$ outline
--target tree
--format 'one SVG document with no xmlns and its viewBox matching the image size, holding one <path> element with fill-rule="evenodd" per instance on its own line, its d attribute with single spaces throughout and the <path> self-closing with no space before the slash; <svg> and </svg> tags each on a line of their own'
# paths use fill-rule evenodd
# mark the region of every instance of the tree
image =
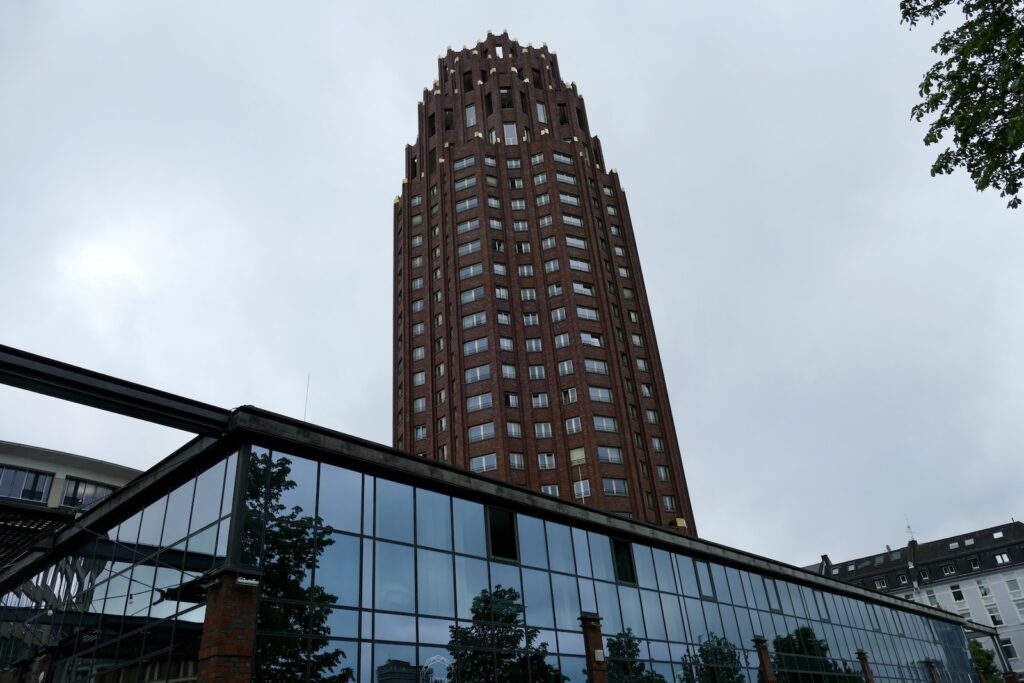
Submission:
<svg viewBox="0 0 1024 683">
<path fill-rule="evenodd" d="M 609 637 L 607 645 L 608 649 L 608 677 L 609 683 L 666 683 L 664 677 L 660 674 L 647 668 L 644 662 L 638 660 L 640 649 L 639 639 L 634 635 L 631 629 L 627 628 L 624 632 Z"/>
<path fill-rule="evenodd" d="M 858 683 L 862 679 L 846 663 L 840 664 L 829 657 L 829 647 L 826 641 L 817 638 L 810 627 L 799 627 L 790 634 L 773 638 L 774 653 L 772 657 L 773 670 L 779 683 Z"/>
<path fill-rule="evenodd" d="M 983 683 L 1002 683 L 1003 678 L 995 664 L 995 653 L 987 649 L 978 641 L 973 639 L 968 641 L 970 654 L 976 666 L 983 676 Z"/>
<path fill-rule="evenodd" d="M 960 166 L 967 170 L 979 191 L 991 188 L 999 190 L 1001 197 L 1009 197 L 1008 208 L 1018 208 L 1021 204 L 1021 186 L 1024 181 L 1024 5 L 1018 0 L 900 0 L 902 21 L 913 27 L 924 19 L 933 24 L 955 6 L 961 8 L 965 21 L 957 27 L 944 33 L 931 50 L 942 57 L 926 72 L 919 87 L 920 102 L 912 108 L 912 117 L 918 121 L 937 113 L 924 138 L 925 145 L 938 144 L 947 132 L 952 132 L 952 144 L 939 153 L 931 169 L 931 175 L 950 174 Z"/>
<path fill-rule="evenodd" d="M 290 460 L 254 454 L 250 460 L 250 480 L 247 502 L 248 515 L 243 540 L 243 556 L 260 557 L 262 598 L 257 627 L 262 631 L 287 634 L 308 634 L 311 639 L 261 638 L 256 649 L 255 680 L 272 681 L 285 683 L 305 681 L 307 669 L 315 680 L 346 683 L 355 679 L 351 667 L 338 668 L 347 655 L 328 640 L 330 605 L 338 599 L 320 586 L 312 586 L 309 577 L 311 568 L 319 565 L 319 555 L 334 542 L 330 528 L 323 525 L 319 517 L 309 515 L 299 506 L 288 507 L 282 503 L 282 494 L 299 486 L 291 477 Z M 319 602 L 324 608 L 313 609 L 302 603 L 285 601 Z M 263 529 L 262 540 L 258 534 L 260 525 Z"/>
<path fill-rule="evenodd" d="M 467 627 L 450 626 L 448 649 L 452 659 L 449 669 L 449 680 L 461 683 L 490 683 L 497 681 L 512 683 L 542 682 L 547 683 L 563 683 L 568 679 L 544 660 L 548 654 L 547 643 L 535 644 L 540 629 L 526 627 L 523 615 L 524 609 L 518 592 L 513 588 L 498 585 L 493 591 L 483 590 L 474 598 L 471 607 L 472 625 Z"/>
<path fill-rule="evenodd" d="M 687 655 L 683 659 L 682 683 L 744 683 L 746 679 L 742 671 L 739 654 L 736 647 L 727 638 L 712 634 L 708 639 L 700 644 L 696 655 Z"/>
</svg>

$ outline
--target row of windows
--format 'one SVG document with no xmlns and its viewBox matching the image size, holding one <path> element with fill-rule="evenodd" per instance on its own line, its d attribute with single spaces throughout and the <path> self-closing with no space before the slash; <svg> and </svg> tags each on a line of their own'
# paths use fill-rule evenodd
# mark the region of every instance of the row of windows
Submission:
<svg viewBox="0 0 1024 683">
<path fill-rule="evenodd" d="M 468 443 L 476 443 L 494 438 L 495 434 L 495 423 L 493 421 L 468 427 Z M 593 420 L 593 426 L 596 432 L 618 433 L 618 424 L 615 417 L 594 415 Z M 552 422 L 548 421 L 539 421 L 534 423 L 534 436 L 539 439 L 553 438 Z M 566 436 L 583 432 L 582 420 L 578 415 L 564 419 L 564 425 Z M 515 421 L 508 421 L 506 425 L 506 434 L 511 438 L 523 438 L 522 423 Z M 426 426 L 417 426 L 415 430 L 418 435 L 421 428 L 425 439 L 426 435 Z"/>
</svg>

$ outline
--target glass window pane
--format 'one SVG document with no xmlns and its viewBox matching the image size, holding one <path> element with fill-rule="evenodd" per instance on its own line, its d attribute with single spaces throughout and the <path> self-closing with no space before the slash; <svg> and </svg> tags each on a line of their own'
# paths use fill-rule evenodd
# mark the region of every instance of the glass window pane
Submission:
<svg viewBox="0 0 1024 683">
<path fill-rule="evenodd" d="M 659 589 L 663 592 L 676 592 L 677 588 L 672 563 L 672 555 L 664 550 L 654 549 L 653 553 Z"/>
<path fill-rule="evenodd" d="M 710 565 L 716 594 L 718 600 L 722 602 L 732 602 L 726 577 L 724 568 L 720 564 L 713 563 Z"/>
<path fill-rule="evenodd" d="M 482 556 L 486 556 L 486 543 L 483 505 L 459 499 L 453 499 L 455 546 L 456 552 Z"/>
<path fill-rule="evenodd" d="M 523 568 L 524 603 L 526 608 L 525 614 L 526 622 L 531 626 L 551 628 L 554 624 L 551 593 L 548 572 Z"/>
<path fill-rule="evenodd" d="M 546 524 L 548 553 L 551 569 L 568 573 L 575 573 L 572 537 L 569 527 L 559 524 L 548 522 Z M 589 576 L 591 572 L 587 571 L 584 575 Z"/>
<path fill-rule="evenodd" d="M 322 593 L 316 598 L 325 602 L 350 606 L 359 606 L 359 579 L 360 551 L 358 538 L 340 534 L 331 534 L 324 539 L 325 543 L 317 559 L 316 582 Z"/>
<path fill-rule="evenodd" d="M 415 606 L 414 599 L 413 548 L 378 541 L 376 545 L 375 604 L 376 609 L 410 612 L 414 611 Z"/>
<path fill-rule="evenodd" d="M 739 571 L 730 567 L 725 569 L 729 585 L 731 598 L 733 603 L 740 606 L 746 606 L 747 603 L 745 598 Z"/>
<path fill-rule="evenodd" d="M 663 613 L 665 620 L 667 639 L 674 641 L 682 642 L 686 640 L 682 615 L 678 597 L 672 594 L 662 593 L 660 595 Z"/>
<path fill-rule="evenodd" d="M 226 468 L 224 492 L 222 500 L 221 516 L 229 514 L 232 510 L 235 486 L 235 481 L 238 458 L 238 454 L 234 453 L 226 459 Z"/>
<path fill-rule="evenodd" d="M 188 535 L 189 517 L 192 508 L 195 480 L 193 479 L 174 490 L 169 494 L 166 518 L 161 542 L 163 546 L 170 546 Z"/>
<path fill-rule="evenodd" d="M 332 608 L 327 612 L 326 631 L 332 638 L 358 638 L 358 612 L 351 610 L 336 608 Z"/>
<path fill-rule="evenodd" d="M 692 598 L 684 598 L 684 605 L 689 627 L 690 642 L 695 643 L 701 642 L 707 640 L 708 633 L 700 601 Z M 765 633 L 765 637 L 771 642 L 771 636 Z"/>
<path fill-rule="evenodd" d="M 484 560 L 455 556 L 456 597 L 457 601 L 457 614 L 459 618 L 466 619 L 472 618 L 473 599 L 488 590 L 487 564 Z"/>
<path fill-rule="evenodd" d="M 623 629 L 632 629 L 634 634 L 641 638 L 646 637 L 646 631 L 644 623 L 639 590 L 635 588 L 619 585 L 620 606 L 622 614 Z"/>
<path fill-rule="evenodd" d="M 593 576 L 589 550 L 588 535 L 586 531 L 574 528 L 572 530 L 573 547 L 576 563 L 576 573 L 580 576 L 589 577 Z M 549 540 L 549 548 L 552 547 Z M 555 557 L 554 553 L 552 553 L 551 557 Z"/>
<path fill-rule="evenodd" d="M 416 495 L 417 516 L 416 520 L 417 532 L 417 544 L 425 546 L 448 550 L 452 549 L 451 514 L 451 502 L 448 496 L 417 488 Z"/>
<path fill-rule="evenodd" d="M 490 583 L 492 591 L 511 588 L 518 594 L 520 602 L 522 599 L 522 588 L 520 578 L 520 570 L 518 565 L 507 564 L 502 562 L 490 562 Z"/>
<path fill-rule="evenodd" d="M 198 476 L 192 510 L 190 526 L 190 532 L 196 531 L 217 520 L 220 515 L 222 494 L 224 485 L 225 463 L 221 461 Z"/>
<path fill-rule="evenodd" d="M 652 639 L 657 639 L 661 640 L 666 638 L 664 623 L 661 611 L 661 603 L 660 598 L 657 592 L 648 590 L 641 590 L 641 599 L 644 615 L 644 619 L 647 630 L 647 636 Z"/>
<path fill-rule="evenodd" d="M 160 543 L 167 501 L 167 497 L 165 496 L 151 504 L 143 510 L 141 523 L 139 530 L 138 544 L 145 547 L 138 550 L 143 554 L 147 554 L 156 550 Z M 134 543 L 136 539 L 132 538 L 128 543 Z"/>
<path fill-rule="evenodd" d="M 295 507 L 299 508 L 298 517 L 312 517 L 316 511 L 315 502 L 317 487 L 317 462 L 302 458 L 274 452 L 274 465 L 271 471 L 271 489 L 278 494 L 278 503 L 284 506 L 285 510 L 284 514 L 288 514 Z M 274 486 L 274 481 L 278 476 L 283 478 L 283 485 Z"/>
<path fill-rule="evenodd" d="M 419 612 L 423 614 L 442 616 L 454 616 L 454 586 L 452 578 L 452 556 L 446 553 L 442 553 L 419 549 L 418 554 L 418 568 L 417 575 Z"/>
<path fill-rule="evenodd" d="M 581 612 L 589 612 L 598 613 L 596 598 L 594 592 L 594 581 L 582 578 L 578 579 L 581 607 Z"/>
<path fill-rule="evenodd" d="M 702 597 L 706 597 L 714 599 L 715 595 L 713 586 L 711 581 L 709 568 L 706 562 L 695 561 L 699 583 L 700 592 Z"/>
<path fill-rule="evenodd" d="M 362 475 L 358 472 L 329 465 L 322 464 L 320 474 L 319 515 L 324 524 L 334 529 L 359 533 L 360 529 L 362 495 L 361 490 Z"/>
<path fill-rule="evenodd" d="M 556 626 L 560 629 L 573 629 L 577 630 L 581 628 L 579 621 L 580 609 L 577 583 L 575 577 L 558 574 L 551 574 L 555 610 Z"/>
<path fill-rule="evenodd" d="M 682 592 L 685 596 L 698 597 L 699 593 L 695 571 L 693 565 L 693 561 L 688 557 L 680 555 L 675 556 Z"/>
<path fill-rule="evenodd" d="M 594 571 L 594 578 L 611 581 L 615 581 L 615 574 L 612 559 L 611 545 L 608 537 L 599 534 L 589 533 L 588 537 L 591 553 L 590 553 Z"/>
<path fill-rule="evenodd" d="M 416 680 L 417 669 L 416 664 L 416 649 L 414 645 L 403 645 L 378 643 L 373 646 L 374 659 L 372 673 L 372 683 L 383 683 L 399 680 Z"/>
<path fill-rule="evenodd" d="M 411 543 L 413 542 L 413 488 L 407 485 L 378 478 L 376 492 L 376 537 Z"/>
<path fill-rule="evenodd" d="M 519 514 L 517 519 L 521 561 L 524 565 L 547 568 L 548 564 L 547 553 L 545 542 L 544 522 L 536 518 Z"/>
<path fill-rule="evenodd" d="M 656 589 L 657 587 L 657 582 L 654 569 L 653 558 L 649 547 L 636 544 L 632 544 L 633 554 L 638 585 L 642 587 Z"/>
</svg>

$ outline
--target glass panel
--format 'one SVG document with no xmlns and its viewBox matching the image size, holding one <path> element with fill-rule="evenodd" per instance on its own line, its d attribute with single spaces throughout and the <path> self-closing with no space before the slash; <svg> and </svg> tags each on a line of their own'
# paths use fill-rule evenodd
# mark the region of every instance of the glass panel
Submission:
<svg viewBox="0 0 1024 683">
<path fill-rule="evenodd" d="M 652 553 L 649 547 L 637 544 L 633 544 L 633 553 L 638 585 L 645 588 L 657 589 L 657 581 L 654 568 Z"/>
<path fill-rule="evenodd" d="M 580 608 L 577 584 L 575 577 L 558 574 L 551 574 L 555 610 L 556 624 L 558 629 L 577 630 L 581 628 L 579 620 Z"/>
<path fill-rule="evenodd" d="M 413 488 L 410 486 L 378 478 L 376 494 L 376 536 L 380 538 L 411 543 L 413 542 Z"/>
<path fill-rule="evenodd" d="M 678 597 L 674 595 L 666 593 L 661 593 L 660 596 L 666 628 L 666 636 L 669 640 L 682 642 L 686 640 L 684 624 Z"/>
<path fill-rule="evenodd" d="M 474 599 L 488 590 L 487 564 L 484 560 L 455 556 L 455 571 L 457 606 L 457 614 L 459 618 L 468 619 L 472 618 L 472 607 Z"/>
<path fill-rule="evenodd" d="M 699 597 L 699 589 L 692 560 L 688 557 L 677 555 L 675 557 L 682 591 L 684 595 L 692 597 Z"/>
<path fill-rule="evenodd" d="M 576 571 L 579 576 L 589 577 L 593 576 L 591 564 L 588 539 L 588 535 L 586 531 L 574 528 L 572 530 L 573 547 L 576 563 Z M 555 567 L 554 563 L 555 553 L 551 552 L 552 567 Z M 549 535 L 549 549 L 553 550 L 554 546 L 551 543 Z M 550 525 L 553 528 L 559 525 Z M 550 535 L 551 529 L 548 530 Z"/>
<path fill-rule="evenodd" d="M 456 552 L 482 556 L 486 556 L 486 542 L 484 522 L 483 505 L 455 498 L 453 502 L 455 545 Z"/>
<path fill-rule="evenodd" d="M 575 573 L 575 566 L 573 555 L 572 536 L 569 527 L 548 522 L 545 525 L 547 533 L 547 546 L 551 569 L 568 573 Z"/>
<path fill-rule="evenodd" d="M 554 617 L 549 578 L 549 574 L 541 571 L 523 568 L 524 603 L 526 607 L 526 623 L 533 626 L 550 628 L 554 626 Z"/>
<path fill-rule="evenodd" d="M 603 582 L 595 582 L 595 588 L 599 614 L 602 618 L 602 629 L 604 633 L 609 634 L 619 633 L 623 630 L 621 619 L 617 589 L 615 585 Z"/>
<path fill-rule="evenodd" d="M 419 613 L 443 616 L 454 616 L 454 587 L 452 579 L 452 559 L 451 555 L 420 549 L 418 553 L 418 571 L 417 576 Z"/>
<path fill-rule="evenodd" d="M 139 529 L 138 546 L 148 546 L 136 549 L 144 555 L 152 554 L 160 543 L 167 501 L 166 495 L 143 510 L 141 524 Z M 128 543 L 134 543 L 136 539 L 132 538 Z"/>
<path fill-rule="evenodd" d="M 327 619 L 326 626 L 326 633 L 332 637 L 353 638 L 358 638 L 359 616 L 357 611 L 336 608 L 332 608 L 326 612 Z"/>
<path fill-rule="evenodd" d="M 417 488 L 416 495 L 417 516 L 416 523 L 418 544 L 425 546 L 447 550 L 451 550 L 452 546 L 451 515 L 451 501 L 448 496 Z"/>
<path fill-rule="evenodd" d="M 588 535 L 594 572 L 594 578 L 612 581 L 616 580 L 612 558 L 611 546 L 609 538 L 599 534 L 589 533 Z"/>
<path fill-rule="evenodd" d="M 319 484 L 320 490 L 318 514 L 324 524 L 335 530 L 349 531 L 355 533 L 360 533 L 362 495 L 361 490 L 362 475 L 360 473 L 322 463 Z"/>
<path fill-rule="evenodd" d="M 594 592 L 594 581 L 585 579 L 578 579 L 581 607 L 581 612 L 591 612 L 596 613 L 598 612 L 596 600 Z"/>
<path fill-rule="evenodd" d="M 413 568 L 413 548 L 378 541 L 376 544 L 375 609 L 411 612 L 415 609 L 414 594 L 415 582 Z"/>
<path fill-rule="evenodd" d="M 218 519 L 220 514 L 225 471 L 225 462 L 220 462 L 198 476 L 196 483 L 196 490 L 192 507 L 191 520 L 189 528 L 193 532 L 202 528 Z"/>
<path fill-rule="evenodd" d="M 412 616 L 397 615 L 378 613 L 375 619 L 376 634 L 378 638 L 399 641 L 416 642 L 416 618 Z"/>
<path fill-rule="evenodd" d="M 222 497 L 222 501 L 221 516 L 227 515 L 232 511 L 232 507 L 234 500 L 235 482 L 238 458 L 238 454 L 234 452 L 226 461 L 226 467 L 224 493 Z"/>
<path fill-rule="evenodd" d="M 523 565 L 547 568 L 548 560 L 545 542 L 544 522 L 536 518 L 519 514 L 517 517 L 520 557 Z"/>
<path fill-rule="evenodd" d="M 683 602 L 689 627 L 690 642 L 695 643 L 701 642 L 707 640 L 708 634 L 700 601 L 692 598 L 684 598 Z M 767 633 L 765 637 L 770 639 Z"/>
<path fill-rule="evenodd" d="M 373 648 L 374 653 L 373 674 L 372 681 L 376 682 L 385 683 L 396 681 L 417 681 L 418 670 L 415 645 L 404 645 L 376 643 Z"/>
<path fill-rule="evenodd" d="M 187 535 L 189 526 L 189 518 L 192 508 L 195 480 L 191 480 L 173 491 L 169 495 L 167 511 L 161 543 L 165 546 L 172 545 Z"/>
<path fill-rule="evenodd" d="M 717 599 L 722 602 L 732 602 L 729 591 L 729 587 L 726 579 L 725 570 L 722 566 L 715 563 L 710 564 Z"/>
<path fill-rule="evenodd" d="M 661 611 L 661 603 L 659 595 L 656 591 L 642 590 L 640 594 L 644 615 L 644 619 L 647 631 L 647 636 L 652 639 L 666 639 L 666 634 Z"/>
<path fill-rule="evenodd" d="M 653 553 L 659 589 L 663 592 L 677 592 L 675 577 L 675 573 L 672 564 L 672 555 L 664 550 L 654 549 Z"/>
<path fill-rule="evenodd" d="M 504 588 L 511 588 L 515 591 L 520 601 L 522 598 L 522 589 L 520 579 L 520 568 L 516 565 L 507 564 L 500 562 L 490 562 L 490 581 L 492 592 Z"/>
<path fill-rule="evenodd" d="M 731 567 L 726 569 L 726 572 L 729 585 L 732 602 L 737 605 L 743 606 L 747 605 L 741 580 L 739 571 Z"/>
<path fill-rule="evenodd" d="M 286 513 L 298 508 L 296 518 L 308 518 L 314 515 L 316 508 L 317 474 L 317 462 L 310 460 L 274 452 L 274 467 L 271 473 L 271 488 L 279 491 L 278 500 Z M 276 477 L 281 477 L 283 482 L 280 486 L 274 487 Z"/>
<path fill-rule="evenodd" d="M 619 586 L 620 603 L 622 614 L 623 629 L 632 629 L 633 633 L 640 637 L 646 637 L 646 631 L 643 619 L 639 590 L 635 588 L 624 586 Z"/>
<path fill-rule="evenodd" d="M 316 596 L 316 600 L 350 606 L 358 606 L 360 579 L 359 575 L 360 559 L 359 538 L 341 534 L 331 534 L 322 539 L 324 544 L 317 560 L 316 581 L 321 592 Z"/>
</svg>

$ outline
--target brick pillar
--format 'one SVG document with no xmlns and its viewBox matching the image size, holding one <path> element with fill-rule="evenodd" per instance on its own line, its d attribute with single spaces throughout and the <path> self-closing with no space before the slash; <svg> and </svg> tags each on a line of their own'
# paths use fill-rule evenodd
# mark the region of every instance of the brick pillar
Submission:
<svg viewBox="0 0 1024 683">
<path fill-rule="evenodd" d="M 208 588 L 206 613 L 199 652 L 197 682 L 202 683 L 247 683 L 251 682 L 256 626 L 258 586 L 239 585 L 237 574 L 224 573 Z"/>
<path fill-rule="evenodd" d="M 1020 679 L 1017 673 L 1011 672 L 1003 673 L 1003 677 L 1006 683 L 1020 683 Z"/>
<path fill-rule="evenodd" d="M 601 618 L 598 614 L 590 612 L 582 612 L 579 618 L 582 626 L 585 648 L 589 683 L 608 683 L 607 663 L 604 654 L 603 638 L 601 628 Z"/>
<path fill-rule="evenodd" d="M 757 635 L 753 640 L 758 657 L 761 676 L 761 683 L 778 683 L 774 673 L 771 658 L 767 646 L 767 641 L 763 636 Z"/>
<path fill-rule="evenodd" d="M 856 655 L 861 666 L 863 672 L 865 683 L 874 683 L 873 673 L 865 651 L 861 650 L 857 650 Z"/>
<path fill-rule="evenodd" d="M 924 663 L 928 673 L 931 683 L 941 683 L 934 661 L 930 660 L 925 660 Z"/>
</svg>

